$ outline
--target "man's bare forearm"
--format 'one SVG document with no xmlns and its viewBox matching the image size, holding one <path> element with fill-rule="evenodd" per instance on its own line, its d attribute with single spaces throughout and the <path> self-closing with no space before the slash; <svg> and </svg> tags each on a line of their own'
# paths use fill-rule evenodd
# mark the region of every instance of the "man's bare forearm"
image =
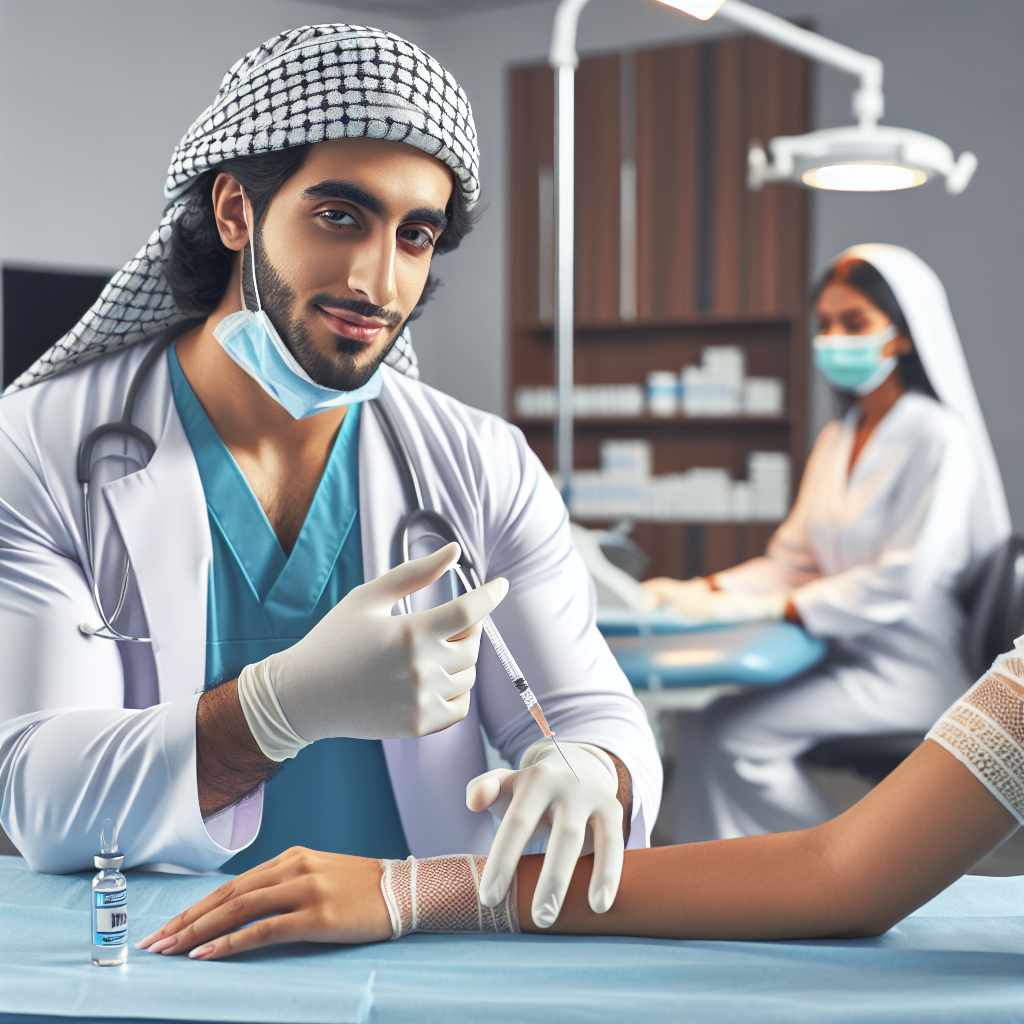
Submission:
<svg viewBox="0 0 1024 1024">
<path fill-rule="evenodd" d="M 205 819 L 239 801 L 272 776 L 281 765 L 265 756 L 252 735 L 244 716 L 237 694 L 237 680 L 233 680 L 204 693 L 198 702 L 196 718 L 196 743 L 197 781 L 200 809 Z"/>
</svg>

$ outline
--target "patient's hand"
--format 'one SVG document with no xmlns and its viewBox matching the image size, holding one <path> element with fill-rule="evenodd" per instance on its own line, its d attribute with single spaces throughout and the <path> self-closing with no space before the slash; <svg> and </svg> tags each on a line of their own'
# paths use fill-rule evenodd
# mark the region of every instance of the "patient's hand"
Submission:
<svg viewBox="0 0 1024 1024">
<path fill-rule="evenodd" d="M 664 577 L 657 577 L 644 581 L 641 585 L 644 590 L 645 608 L 666 608 L 670 609 L 685 608 L 703 603 L 714 588 L 707 578 L 699 577 L 683 581 Z"/>
<path fill-rule="evenodd" d="M 230 880 L 138 944 L 138 948 L 169 955 L 188 953 L 192 958 L 211 960 L 281 942 L 306 941 L 340 943 L 364 943 L 391 939 L 392 927 L 380 886 L 381 866 L 377 860 L 321 852 L 296 847 Z"/>
</svg>

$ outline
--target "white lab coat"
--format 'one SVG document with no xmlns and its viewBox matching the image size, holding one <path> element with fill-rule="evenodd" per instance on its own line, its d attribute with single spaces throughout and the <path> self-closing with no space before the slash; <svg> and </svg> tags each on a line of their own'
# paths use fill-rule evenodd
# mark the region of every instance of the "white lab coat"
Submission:
<svg viewBox="0 0 1024 1024">
<path fill-rule="evenodd" d="M 844 419 L 823 427 L 809 458 L 794 507 L 770 541 L 766 555 L 715 575 L 722 589 L 754 593 L 789 591 L 808 632 L 831 641 L 826 662 L 791 684 L 716 705 L 696 721 L 682 722 L 673 833 L 679 842 L 806 828 L 832 816 L 829 804 L 804 775 L 795 759 L 817 742 L 839 737 L 890 732 L 924 732 L 972 682 L 965 659 L 965 612 L 957 594 L 1001 536 L 978 548 L 979 495 L 984 490 L 972 443 L 958 415 L 929 397 L 909 392 L 900 398 L 875 429 L 848 476 L 859 410 L 855 405 Z"/>
<path fill-rule="evenodd" d="M 965 613 L 957 592 L 992 548 L 972 549 L 971 515 L 979 485 L 976 460 L 957 416 L 931 398 L 908 392 L 897 401 L 873 432 L 852 470 L 848 472 L 860 409 L 854 405 L 843 421 L 832 421 L 823 428 L 809 458 L 793 510 L 770 540 L 766 555 L 715 575 L 722 589 L 758 593 L 789 591 L 808 633 L 831 641 L 830 662 L 858 667 L 896 687 L 887 697 L 885 713 L 927 726 L 969 684 L 964 647 Z"/>
<path fill-rule="evenodd" d="M 141 392 L 133 421 L 156 440 L 156 451 L 146 468 L 98 458 L 93 489 L 100 586 L 108 612 L 116 603 L 121 553 L 126 547 L 135 571 L 121 628 L 154 638 L 152 647 L 84 636 L 78 624 L 99 622 L 91 598 L 76 455 L 82 438 L 95 426 L 118 418 L 132 374 L 151 345 L 142 343 L 0 400 L 0 818 L 16 847 L 38 871 L 67 872 L 90 867 L 103 817 L 117 819 L 128 866 L 165 861 L 200 870 L 214 869 L 255 838 L 263 793 L 204 823 L 197 803 L 194 714 L 204 679 L 210 539 L 205 501 L 196 465 L 173 401 L 166 361 L 159 358 Z M 633 776 L 634 816 L 629 846 L 645 846 L 661 800 L 661 766 L 644 713 L 596 628 L 593 589 L 572 543 L 562 500 L 517 429 L 385 368 L 382 394 L 415 458 L 431 504 L 459 527 L 484 578 L 506 576 L 511 590 L 494 615 L 560 738 L 595 743 L 620 757 Z M 383 749 L 409 848 L 419 857 L 457 851 L 487 853 L 495 830 L 491 816 L 466 810 L 465 783 L 487 769 L 480 727 L 494 747 L 513 765 L 538 733 L 487 644 L 483 645 L 468 719 L 444 732 L 417 740 L 385 740 Z M 410 508 L 399 467 L 375 416 L 364 410 L 359 438 L 360 514 L 365 578 L 377 578 L 394 564 L 395 527 Z M 118 440 L 98 450 L 98 456 L 127 450 Z"/>
</svg>

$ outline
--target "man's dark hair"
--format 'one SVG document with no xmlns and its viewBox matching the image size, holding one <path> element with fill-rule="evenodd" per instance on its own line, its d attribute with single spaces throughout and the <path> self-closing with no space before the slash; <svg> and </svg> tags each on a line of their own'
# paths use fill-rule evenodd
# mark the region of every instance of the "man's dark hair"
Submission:
<svg viewBox="0 0 1024 1024">
<path fill-rule="evenodd" d="M 173 226 L 170 249 L 164 272 L 178 308 L 189 316 L 206 316 L 214 310 L 224 295 L 237 254 L 222 243 L 217 229 L 212 198 L 213 183 L 219 173 L 228 173 L 243 186 L 252 206 L 257 228 L 261 225 L 273 197 L 288 180 L 301 169 L 310 151 L 309 144 L 264 154 L 227 160 L 201 175 L 185 194 L 186 209 Z M 475 218 L 467 207 L 464 191 L 453 174 L 453 192 L 445 213 L 449 223 L 435 244 L 435 255 L 454 250 L 472 228 Z M 416 319 L 440 282 L 431 275 L 409 320 Z"/>
<path fill-rule="evenodd" d="M 846 284 L 860 293 L 879 309 L 886 314 L 899 333 L 914 341 L 902 309 L 888 282 L 875 266 L 865 260 L 854 259 L 840 262 L 828 270 L 812 291 L 811 304 L 815 304 L 826 286 L 834 282 Z M 935 399 L 936 396 L 915 346 L 909 354 L 899 356 L 898 365 L 901 380 L 905 389 L 922 393 Z"/>
</svg>

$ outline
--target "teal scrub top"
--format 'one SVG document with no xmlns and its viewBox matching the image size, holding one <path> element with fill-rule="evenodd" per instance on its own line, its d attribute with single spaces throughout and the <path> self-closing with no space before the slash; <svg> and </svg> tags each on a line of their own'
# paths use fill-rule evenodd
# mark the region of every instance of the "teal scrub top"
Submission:
<svg viewBox="0 0 1024 1024">
<path fill-rule="evenodd" d="M 360 405 L 349 406 L 293 551 L 287 556 L 247 480 L 215 430 L 182 371 L 172 345 L 167 354 L 175 404 L 197 463 L 207 505 L 212 545 L 207 622 L 205 689 L 236 678 L 243 667 L 292 646 L 352 589 L 364 582 L 358 504 L 358 446 Z M 298 753 L 265 786 L 261 829 L 253 844 L 224 864 L 223 871 L 241 872 L 296 845 L 332 852 L 382 858 L 406 858 L 408 851 L 380 741 L 338 738 L 318 741 Z"/>
</svg>

